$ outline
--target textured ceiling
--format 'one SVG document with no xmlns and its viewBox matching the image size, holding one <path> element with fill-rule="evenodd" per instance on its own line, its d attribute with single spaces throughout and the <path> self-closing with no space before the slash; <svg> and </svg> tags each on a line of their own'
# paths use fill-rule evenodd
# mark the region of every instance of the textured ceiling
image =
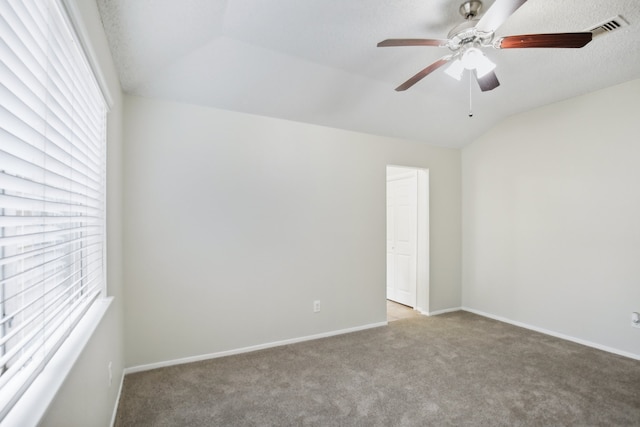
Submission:
<svg viewBox="0 0 640 427">
<path fill-rule="evenodd" d="M 640 77 L 640 0 L 528 0 L 496 31 L 497 36 L 532 33 L 585 31 L 620 14 L 630 25 L 595 39 L 582 49 L 533 49 L 485 50 L 485 54 L 498 65 L 495 71 L 502 85 L 493 91 L 481 93 L 475 82 L 470 87 L 467 77 L 458 82 L 439 69 L 405 92 L 395 92 L 395 87 L 448 52 L 447 48 L 425 47 L 376 48 L 377 42 L 387 38 L 446 38 L 448 31 L 462 20 L 457 10 L 462 0 L 154 0 L 97 0 L 124 92 L 131 94 L 166 99 L 381 135 L 398 137 L 451 147 L 463 147 L 508 115 Z M 468 117 L 471 94 L 474 117 Z M 484 1 L 485 12 L 493 0 Z"/>
</svg>

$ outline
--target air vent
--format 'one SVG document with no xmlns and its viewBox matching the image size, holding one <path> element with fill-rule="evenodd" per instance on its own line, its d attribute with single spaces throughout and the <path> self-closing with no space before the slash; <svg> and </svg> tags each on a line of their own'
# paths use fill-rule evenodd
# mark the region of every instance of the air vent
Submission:
<svg viewBox="0 0 640 427">
<path fill-rule="evenodd" d="M 619 15 L 610 19 L 603 23 L 598 25 L 593 28 L 586 30 L 592 32 L 594 38 L 600 36 L 604 34 L 609 33 L 630 24 L 621 16 Z"/>
</svg>

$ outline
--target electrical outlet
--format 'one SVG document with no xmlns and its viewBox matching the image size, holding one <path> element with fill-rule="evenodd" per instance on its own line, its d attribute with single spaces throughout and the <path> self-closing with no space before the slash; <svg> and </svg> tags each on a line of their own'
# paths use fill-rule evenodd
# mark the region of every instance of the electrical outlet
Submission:
<svg viewBox="0 0 640 427">
<path fill-rule="evenodd" d="M 321 301 L 317 300 L 313 302 L 313 311 L 317 313 L 318 312 L 320 312 L 320 302 Z"/>
<path fill-rule="evenodd" d="M 111 360 L 108 364 L 108 371 L 109 383 L 109 387 L 111 387 L 112 383 L 112 364 Z"/>
<path fill-rule="evenodd" d="M 633 327 L 640 328 L 640 313 L 638 312 L 632 312 L 631 319 L 631 324 Z"/>
</svg>

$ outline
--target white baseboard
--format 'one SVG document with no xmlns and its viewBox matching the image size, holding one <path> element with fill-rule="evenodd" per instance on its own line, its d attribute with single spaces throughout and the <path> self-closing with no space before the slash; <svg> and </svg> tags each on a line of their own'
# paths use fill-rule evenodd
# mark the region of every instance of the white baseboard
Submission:
<svg viewBox="0 0 640 427">
<path fill-rule="evenodd" d="M 111 420 L 110 425 L 112 427 L 115 425 L 116 417 L 120 399 L 123 387 L 124 378 L 125 374 L 124 369 L 123 371 L 120 378 L 120 382 L 113 411 Z"/>
<path fill-rule="evenodd" d="M 213 353 L 183 358 L 130 367 L 124 370 L 124 374 L 136 373 L 150 370 L 165 367 L 211 359 L 239 354 L 245 353 L 286 345 L 349 333 L 388 325 L 388 321 L 376 323 L 350 328 L 332 331 L 313 335 L 273 342 L 252 346 Z"/>
<path fill-rule="evenodd" d="M 431 311 L 423 314 L 425 314 L 429 316 L 433 316 L 447 313 L 454 312 L 462 310 L 462 308 L 460 307 L 456 307 L 452 308 L 446 309 Z"/>
<path fill-rule="evenodd" d="M 624 351 L 585 340 L 560 333 L 521 322 L 512 320 L 504 317 L 495 315 L 463 306 L 461 310 L 506 323 L 552 336 L 604 351 L 637 360 L 640 360 L 640 355 Z"/>
</svg>

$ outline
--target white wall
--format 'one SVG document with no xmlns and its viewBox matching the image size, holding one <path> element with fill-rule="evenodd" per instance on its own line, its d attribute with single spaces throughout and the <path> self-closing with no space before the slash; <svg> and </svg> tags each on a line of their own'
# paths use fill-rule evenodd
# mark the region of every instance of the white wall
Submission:
<svg viewBox="0 0 640 427">
<path fill-rule="evenodd" d="M 633 355 L 640 355 L 640 330 L 630 327 L 631 311 L 640 311 L 640 145 L 638 126 L 640 79 L 511 117 L 465 148 L 462 153 L 463 213 L 463 306 Z"/>
<path fill-rule="evenodd" d="M 460 306 L 460 199 L 460 150 L 435 148 L 411 142 L 202 107 L 125 96 L 125 274 L 126 364 L 130 367 L 258 345 L 386 321 L 385 296 L 385 218 L 386 164 L 429 168 L 431 178 L 431 310 Z M 312 313 L 312 300 L 322 300 L 322 312 Z"/>
<path fill-rule="evenodd" d="M 122 252 L 122 160 L 122 103 L 120 87 L 110 54 L 95 1 L 75 0 L 87 31 L 113 100 L 113 105 L 108 116 L 107 191 L 107 207 L 108 295 L 113 296 L 114 300 L 50 407 L 40 425 L 48 427 L 77 427 L 109 426 L 115 406 L 124 364 L 123 337 Z M 112 361 L 113 383 L 109 388 L 107 364 Z"/>
</svg>

